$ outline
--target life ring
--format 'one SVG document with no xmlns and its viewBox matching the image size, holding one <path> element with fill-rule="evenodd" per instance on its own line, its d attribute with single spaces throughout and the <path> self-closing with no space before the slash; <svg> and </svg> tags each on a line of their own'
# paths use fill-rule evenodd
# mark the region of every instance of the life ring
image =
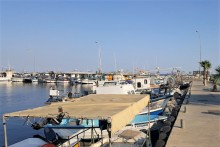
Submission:
<svg viewBox="0 0 220 147">
<path fill-rule="evenodd" d="M 51 143 L 47 143 L 49 144 L 45 144 L 40 147 L 55 147 L 55 145 Z"/>
</svg>

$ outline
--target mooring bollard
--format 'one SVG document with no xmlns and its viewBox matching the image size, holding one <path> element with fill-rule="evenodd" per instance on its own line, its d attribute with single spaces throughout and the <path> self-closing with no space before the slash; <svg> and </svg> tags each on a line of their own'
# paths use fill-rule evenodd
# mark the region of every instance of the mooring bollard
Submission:
<svg viewBox="0 0 220 147">
<path fill-rule="evenodd" d="M 185 127 L 185 123 L 183 119 L 180 119 L 180 128 L 184 129 Z"/>
<path fill-rule="evenodd" d="M 186 104 L 189 104 L 189 99 L 187 99 Z"/>
<path fill-rule="evenodd" d="M 192 97 L 191 96 L 191 90 L 188 95 L 188 98 Z"/>
<path fill-rule="evenodd" d="M 186 105 L 185 107 L 184 105 L 183 110 L 183 111 L 181 112 L 186 113 Z"/>
</svg>

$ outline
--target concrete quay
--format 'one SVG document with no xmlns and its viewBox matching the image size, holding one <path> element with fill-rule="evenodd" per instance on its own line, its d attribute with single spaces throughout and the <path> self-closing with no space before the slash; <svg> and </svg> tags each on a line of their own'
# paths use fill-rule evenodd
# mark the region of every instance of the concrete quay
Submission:
<svg viewBox="0 0 220 147">
<path fill-rule="evenodd" d="M 220 147 L 220 92 L 211 92 L 209 88 L 212 88 L 212 84 L 205 86 L 202 83 L 202 81 L 193 81 L 191 91 L 191 97 L 186 96 L 186 98 L 182 105 L 174 125 L 166 144 L 166 147 Z M 189 102 L 187 105 L 186 103 L 188 97 Z M 181 125 L 182 122 L 182 127 Z"/>
</svg>

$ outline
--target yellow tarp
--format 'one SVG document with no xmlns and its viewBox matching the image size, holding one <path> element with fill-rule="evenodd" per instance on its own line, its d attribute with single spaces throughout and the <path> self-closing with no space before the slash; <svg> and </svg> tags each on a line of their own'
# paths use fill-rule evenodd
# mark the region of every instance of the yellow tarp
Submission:
<svg viewBox="0 0 220 147">
<path fill-rule="evenodd" d="M 112 122 L 112 133 L 114 133 L 123 127 L 130 122 L 134 117 L 137 114 L 148 104 L 150 98 L 149 95 L 132 95 L 110 94 L 102 94 L 98 95 L 96 94 L 92 94 L 76 100 L 77 101 L 71 102 L 62 102 L 31 109 L 4 114 L 5 117 L 45 117 L 45 118 L 50 117 L 54 117 L 59 114 L 58 113 L 58 109 L 60 106 L 62 107 L 64 112 L 68 112 L 67 113 L 70 118 L 76 118 L 99 119 L 106 119 L 111 118 Z"/>
</svg>

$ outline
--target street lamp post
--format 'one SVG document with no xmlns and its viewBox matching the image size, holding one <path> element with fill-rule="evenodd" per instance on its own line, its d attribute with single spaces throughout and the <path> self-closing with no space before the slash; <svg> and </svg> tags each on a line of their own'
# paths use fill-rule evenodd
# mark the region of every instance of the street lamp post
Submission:
<svg viewBox="0 0 220 147">
<path fill-rule="evenodd" d="M 200 68 L 201 58 L 201 39 L 199 31 L 196 30 L 197 35 L 198 34 L 200 46 L 200 53 L 199 66 L 199 78 L 201 74 L 200 70 L 201 71 L 200 69 L 201 67 Z"/>
</svg>

